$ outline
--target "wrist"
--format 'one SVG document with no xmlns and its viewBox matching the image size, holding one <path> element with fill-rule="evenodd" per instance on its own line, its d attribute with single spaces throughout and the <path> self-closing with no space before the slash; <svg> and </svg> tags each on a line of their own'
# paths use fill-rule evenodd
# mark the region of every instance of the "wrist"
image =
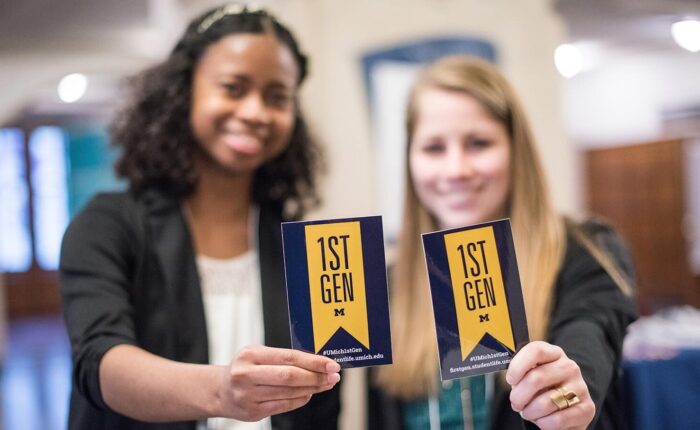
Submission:
<svg viewBox="0 0 700 430">
<path fill-rule="evenodd" d="M 206 365 L 207 376 L 206 377 L 205 392 L 202 398 L 201 408 L 207 417 L 225 417 L 226 415 L 224 404 L 225 392 L 227 385 L 223 382 L 227 380 L 228 367 L 219 365 Z"/>
</svg>

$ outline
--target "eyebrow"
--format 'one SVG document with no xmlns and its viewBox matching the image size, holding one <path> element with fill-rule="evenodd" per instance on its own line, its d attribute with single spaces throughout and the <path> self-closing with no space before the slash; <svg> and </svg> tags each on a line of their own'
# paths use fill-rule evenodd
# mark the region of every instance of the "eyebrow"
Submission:
<svg viewBox="0 0 700 430">
<path fill-rule="evenodd" d="M 230 79 L 234 79 L 246 81 L 251 81 L 250 75 L 237 73 L 232 73 L 224 71 L 217 71 L 216 74 L 217 78 L 221 79 L 223 78 Z"/>
<path fill-rule="evenodd" d="M 268 85 L 269 88 L 274 89 L 282 89 L 292 91 L 294 90 L 294 85 L 289 85 L 279 81 L 274 81 Z"/>
<path fill-rule="evenodd" d="M 218 74 L 220 79 L 231 79 L 240 80 L 250 84 L 253 80 L 249 74 L 236 73 L 230 74 L 232 73 L 223 72 Z M 288 84 L 281 80 L 276 79 L 266 85 L 266 87 L 280 88 L 284 89 L 293 90 L 294 88 L 294 83 Z"/>
</svg>

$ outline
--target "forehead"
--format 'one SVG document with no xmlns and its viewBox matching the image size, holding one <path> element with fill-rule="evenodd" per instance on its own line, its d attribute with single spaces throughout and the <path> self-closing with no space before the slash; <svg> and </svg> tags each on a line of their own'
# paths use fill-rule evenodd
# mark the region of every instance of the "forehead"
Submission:
<svg viewBox="0 0 700 430">
<path fill-rule="evenodd" d="M 205 51 L 200 59 L 195 72 L 211 76 L 224 77 L 230 75 L 245 75 L 251 78 L 265 80 L 273 79 L 293 86 L 298 80 L 299 70 L 293 55 L 288 47 L 281 43 L 273 36 L 265 34 L 240 33 L 226 36 L 211 44 Z"/>
<path fill-rule="evenodd" d="M 485 116 L 487 113 L 479 101 L 469 94 L 465 92 L 429 87 L 422 90 L 417 94 L 416 103 L 417 110 L 420 116 L 442 116 L 446 114 L 451 115 L 464 116 Z"/>
<path fill-rule="evenodd" d="M 437 128 L 445 126 L 489 128 L 503 126 L 500 122 L 492 116 L 488 110 L 473 96 L 465 92 L 432 87 L 428 87 L 419 91 L 416 95 L 415 104 L 418 128 Z"/>
</svg>

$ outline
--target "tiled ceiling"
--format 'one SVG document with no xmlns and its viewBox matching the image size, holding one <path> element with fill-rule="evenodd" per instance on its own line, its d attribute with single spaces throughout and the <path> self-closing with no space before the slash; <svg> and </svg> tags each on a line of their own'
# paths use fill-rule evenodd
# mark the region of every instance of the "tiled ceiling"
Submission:
<svg viewBox="0 0 700 430">
<path fill-rule="evenodd" d="M 116 43 L 123 31 L 147 27 L 149 17 L 149 2 L 144 0 L 1 0 L 0 5 L 0 51 L 82 50 L 95 49 L 101 45 L 108 47 L 110 43 Z"/>
<path fill-rule="evenodd" d="M 154 20 L 149 15 L 157 3 L 170 0 L 1 0 L 0 4 L 0 51 L 43 50 L 70 49 L 74 50 L 91 49 L 101 46 L 109 47 L 110 43 L 117 43 L 124 32 L 147 28 Z M 570 41 L 589 40 L 602 41 L 614 47 L 653 50 L 673 45 L 669 28 L 672 22 L 685 16 L 700 18 L 700 0 L 553 0 L 554 9 L 563 17 L 568 29 Z"/>
</svg>

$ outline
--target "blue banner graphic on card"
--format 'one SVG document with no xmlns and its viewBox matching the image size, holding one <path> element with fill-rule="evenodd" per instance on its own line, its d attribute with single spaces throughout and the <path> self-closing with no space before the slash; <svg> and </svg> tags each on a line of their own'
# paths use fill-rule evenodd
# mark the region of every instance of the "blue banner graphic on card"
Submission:
<svg viewBox="0 0 700 430">
<path fill-rule="evenodd" d="M 283 223 L 282 230 L 292 343 L 292 347 L 330 357 L 339 362 L 342 367 L 360 367 L 392 363 L 389 323 L 387 287 L 381 216 L 356 218 Z"/>
<path fill-rule="evenodd" d="M 527 325 L 511 229 L 509 220 L 501 220 L 483 224 L 422 235 L 435 318 L 440 359 L 441 375 L 443 380 L 487 373 L 507 368 L 516 351 L 528 341 Z"/>
</svg>

